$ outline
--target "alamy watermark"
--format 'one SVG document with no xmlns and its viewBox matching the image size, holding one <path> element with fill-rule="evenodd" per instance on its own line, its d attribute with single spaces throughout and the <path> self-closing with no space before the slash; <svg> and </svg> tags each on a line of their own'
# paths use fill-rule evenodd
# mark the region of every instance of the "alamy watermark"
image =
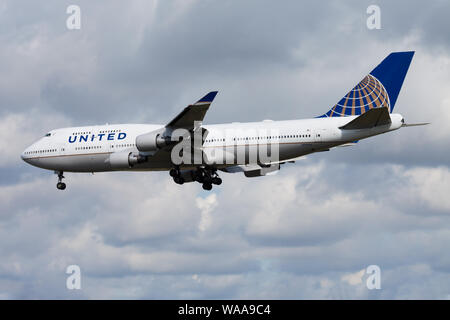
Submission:
<svg viewBox="0 0 450 320">
<path fill-rule="evenodd" d="M 367 289 L 372 290 L 377 289 L 375 290 L 380 290 L 381 288 L 381 268 L 377 265 L 371 265 L 366 268 L 366 274 L 370 275 L 366 278 L 366 285 Z"/>
<path fill-rule="evenodd" d="M 370 5 L 369 7 L 368 5 L 366 12 L 369 16 L 366 21 L 366 25 L 369 30 L 372 30 L 377 29 L 377 30 L 381 29 L 381 10 L 379 6 L 377 5 Z"/>
<path fill-rule="evenodd" d="M 67 29 L 72 30 L 80 30 L 81 28 L 81 8 L 77 5 L 69 5 L 66 10 L 66 13 L 70 15 L 69 16 L 66 21 L 66 25 Z"/>
<path fill-rule="evenodd" d="M 81 270 L 79 266 L 77 265 L 69 265 L 66 269 L 66 274 L 70 274 L 69 275 L 66 280 L 66 288 L 69 290 L 80 290 L 81 288 Z"/>
<path fill-rule="evenodd" d="M 256 163 L 269 164 L 279 161 L 279 157 L 280 139 L 292 139 L 297 138 L 301 135 L 280 135 L 279 131 L 275 129 L 227 129 L 219 134 L 216 133 L 213 137 L 208 136 L 208 131 L 194 130 L 194 132 L 181 128 L 173 131 L 170 135 L 170 141 L 174 143 L 171 153 L 171 160 L 174 165 L 201 164 L 211 165 Z"/>
</svg>

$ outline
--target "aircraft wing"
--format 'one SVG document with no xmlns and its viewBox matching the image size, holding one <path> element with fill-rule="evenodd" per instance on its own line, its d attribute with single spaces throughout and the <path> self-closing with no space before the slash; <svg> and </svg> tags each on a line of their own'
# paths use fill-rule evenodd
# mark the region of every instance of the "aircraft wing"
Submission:
<svg viewBox="0 0 450 320">
<path fill-rule="evenodd" d="M 148 155 L 155 155 L 159 150 L 169 151 L 178 143 L 182 140 L 191 139 L 197 132 L 201 134 L 203 141 L 203 143 L 208 133 L 207 130 L 201 127 L 201 123 L 203 120 L 208 109 L 218 92 L 216 91 L 212 91 L 193 104 L 188 106 L 164 127 L 147 133 L 142 134 L 136 137 L 136 146 L 140 152 L 144 152 Z M 180 140 L 172 139 L 172 133 L 178 129 L 184 129 L 188 131 Z"/>
<path fill-rule="evenodd" d="M 246 177 L 255 177 L 259 176 L 272 175 L 277 173 L 280 168 L 281 164 L 291 163 L 295 163 L 295 161 L 302 160 L 306 159 L 306 156 L 302 156 L 293 158 L 279 161 L 272 162 L 268 164 L 264 164 L 238 165 L 227 167 L 219 170 L 230 173 L 234 173 L 243 172 Z"/>
<path fill-rule="evenodd" d="M 294 163 L 296 162 L 294 161 L 304 160 L 308 157 L 306 156 L 300 156 L 298 157 L 292 158 L 284 160 L 269 162 L 271 163 L 266 163 L 265 166 L 268 166 L 277 164 Z"/>
<path fill-rule="evenodd" d="M 259 165 L 254 164 L 252 165 L 239 165 L 223 168 L 219 170 L 230 173 L 234 173 L 243 172 L 246 177 L 256 177 L 268 175 L 276 174 L 277 172 L 280 168 L 280 163 L 276 163 L 266 167 L 266 166 L 263 167 Z"/>
<path fill-rule="evenodd" d="M 195 103 L 188 106 L 172 120 L 165 126 L 172 129 L 183 128 L 189 130 L 194 130 L 194 121 L 202 122 L 208 109 L 218 92 L 213 90 Z"/>
</svg>

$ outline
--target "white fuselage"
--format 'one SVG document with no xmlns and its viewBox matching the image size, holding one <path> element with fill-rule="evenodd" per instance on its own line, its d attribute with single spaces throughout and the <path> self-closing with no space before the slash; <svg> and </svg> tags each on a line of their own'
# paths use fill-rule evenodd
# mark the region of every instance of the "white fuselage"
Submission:
<svg viewBox="0 0 450 320">
<path fill-rule="evenodd" d="M 112 167 L 110 161 L 111 154 L 121 152 L 132 152 L 139 153 L 135 144 L 137 136 L 165 127 L 161 125 L 131 124 L 117 124 L 82 127 L 65 128 L 53 130 L 25 150 L 21 156 L 23 160 L 37 167 L 56 171 L 79 172 L 94 172 L 124 170 L 168 170 L 173 167 L 170 156 L 170 152 L 159 152 L 149 157 L 147 161 L 135 165 L 131 167 L 117 168 Z M 327 150 L 333 147 L 397 129 L 402 126 L 402 116 L 398 114 L 390 114 L 392 122 L 388 125 L 378 126 L 370 129 L 354 130 L 344 130 L 338 129 L 357 117 L 355 116 L 307 119 L 299 120 L 275 121 L 268 120 L 260 122 L 219 124 L 202 126 L 209 132 L 202 147 L 206 154 L 215 149 L 225 150 L 229 152 L 235 152 L 237 146 L 242 146 L 258 148 L 263 145 L 278 144 L 280 161 L 291 159 L 315 152 Z M 231 166 L 236 164 L 225 164 L 221 167 Z"/>
</svg>

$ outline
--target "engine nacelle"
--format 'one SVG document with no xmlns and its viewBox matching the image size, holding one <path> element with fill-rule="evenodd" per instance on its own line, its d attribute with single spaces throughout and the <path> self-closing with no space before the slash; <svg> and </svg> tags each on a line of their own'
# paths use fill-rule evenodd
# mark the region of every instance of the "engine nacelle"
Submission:
<svg viewBox="0 0 450 320">
<path fill-rule="evenodd" d="M 170 144 L 172 142 L 171 141 L 170 137 L 163 137 L 161 132 L 162 131 L 159 130 L 155 131 L 140 135 L 136 137 L 136 146 L 139 151 L 146 152 L 152 152 L 162 148 Z"/>
<path fill-rule="evenodd" d="M 110 153 L 109 162 L 110 164 L 112 169 L 120 169 L 129 168 L 135 165 L 136 164 L 141 163 L 146 161 L 146 157 L 132 152 L 116 152 L 111 154 Z"/>
</svg>

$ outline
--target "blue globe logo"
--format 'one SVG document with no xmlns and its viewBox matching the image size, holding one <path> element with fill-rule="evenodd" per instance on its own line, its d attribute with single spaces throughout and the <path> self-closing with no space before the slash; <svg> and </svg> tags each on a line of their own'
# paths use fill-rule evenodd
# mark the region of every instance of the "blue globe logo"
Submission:
<svg viewBox="0 0 450 320">
<path fill-rule="evenodd" d="M 370 109 L 381 107 L 387 107 L 390 111 L 390 105 L 388 93 L 380 81 L 373 76 L 369 74 L 360 82 L 345 96 L 329 111 L 325 115 L 331 117 L 359 115 L 364 113 Z"/>
</svg>

